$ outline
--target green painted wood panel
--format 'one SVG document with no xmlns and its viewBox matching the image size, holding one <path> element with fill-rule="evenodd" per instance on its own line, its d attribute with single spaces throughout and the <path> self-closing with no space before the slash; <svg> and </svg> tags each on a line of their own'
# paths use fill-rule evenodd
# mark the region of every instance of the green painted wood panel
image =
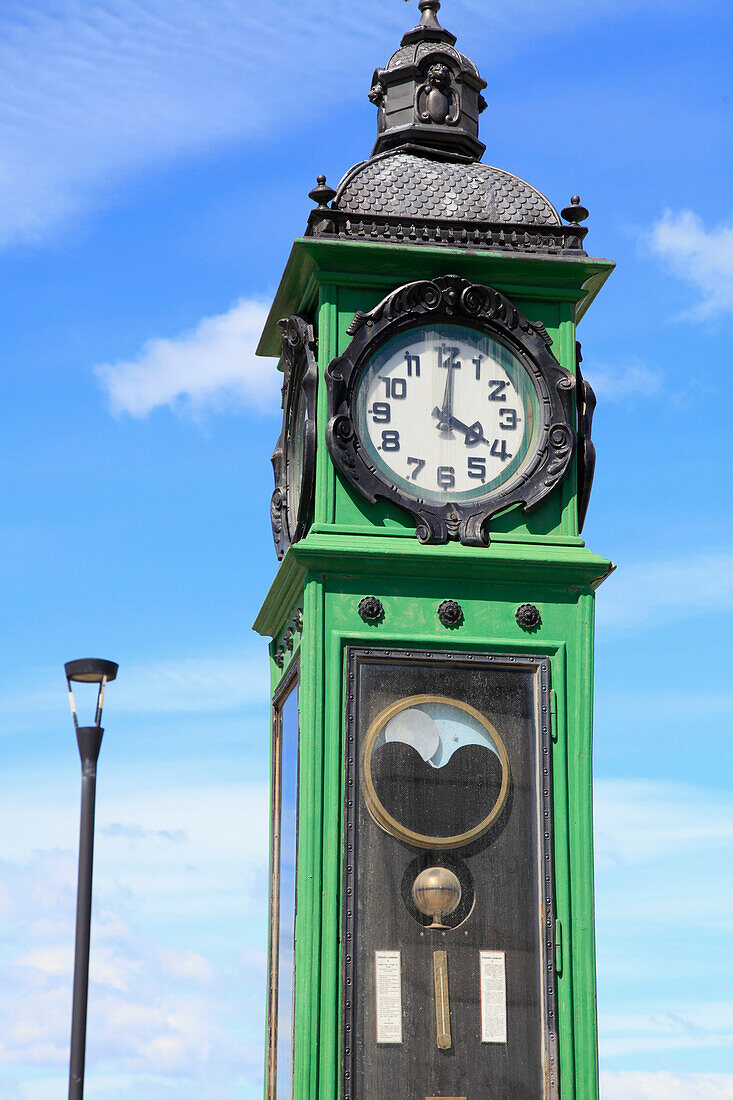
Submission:
<svg viewBox="0 0 733 1100">
<path fill-rule="evenodd" d="M 339 1097 L 341 869 L 342 850 L 344 650 L 348 643 L 477 649 L 488 652 L 549 655 L 557 715 L 553 759 L 557 917 L 563 928 L 563 970 L 558 982 L 558 1002 L 562 1100 L 597 1097 L 597 1069 L 593 924 L 591 758 L 593 588 L 608 573 L 609 563 L 583 549 L 535 547 L 472 554 L 470 568 L 463 568 L 455 547 L 430 548 L 391 539 L 387 556 L 379 552 L 383 542 L 373 535 L 358 551 L 349 537 L 311 536 L 288 553 L 287 568 L 276 581 L 304 594 L 304 630 L 301 646 L 301 796 L 308 810 L 301 813 L 296 941 L 296 1047 L 294 1079 L 296 1100 Z M 464 623 L 457 631 L 444 628 L 437 617 L 437 605 L 445 598 L 458 599 L 464 610 Z M 383 623 L 366 625 L 358 615 L 358 602 L 364 594 L 378 595 L 386 608 Z M 537 632 L 527 633 L 516 624 L 515 610 L 524 601 L 538 604 L 543 623 Z M 273 633 L 279 637 L 292 612 L 288 610 Z M 274 682 L 284 674 L 273 664 Z"/>
</svg>

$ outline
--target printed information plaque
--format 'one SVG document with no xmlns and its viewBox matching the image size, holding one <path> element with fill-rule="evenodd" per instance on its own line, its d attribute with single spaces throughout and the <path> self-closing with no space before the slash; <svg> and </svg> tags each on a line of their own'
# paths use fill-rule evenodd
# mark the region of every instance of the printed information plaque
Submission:
<svg viewBox="0 0 733 1100">
<path fill-rule="evenodd" d="M 376 1022 L 377 1044 L 402 1044 L 402 1033 L 401 952 L 392 950 L 375 951 Z"/>
<path fill-rule="evenodd" d="M 507 1043 L 506 979 L 505 953 L 500 951 L 480 951 L 481 1042 L 486 1043 Z"/>
</svg>

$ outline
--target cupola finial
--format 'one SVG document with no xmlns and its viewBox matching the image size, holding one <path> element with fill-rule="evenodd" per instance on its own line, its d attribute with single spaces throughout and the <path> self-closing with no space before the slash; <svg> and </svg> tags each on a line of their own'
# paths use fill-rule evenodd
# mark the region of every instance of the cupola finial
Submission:
<svg viewBox="0 0 733 1100">
<path fill-rule="evenodd" d="M 454 45 L 457 39 L 452 33 L 441 26 L 436 15 L 441 7 L 440 0 L 419 0 L 418 7 L 421 13 L 420 22 L 410 31 L 406 32 L 402 39 L 402 45 L 407 45 L 413 42 L 421 40 L 444 41 Z"/>
<path fill-rule="evenodd" d="M 438 21 L 437 14 L 441 6 L 440 0 L 419 0 L 418 7 L 421 12 L 420 26 L 432 30 L 443 30 Z"/>
</svg>

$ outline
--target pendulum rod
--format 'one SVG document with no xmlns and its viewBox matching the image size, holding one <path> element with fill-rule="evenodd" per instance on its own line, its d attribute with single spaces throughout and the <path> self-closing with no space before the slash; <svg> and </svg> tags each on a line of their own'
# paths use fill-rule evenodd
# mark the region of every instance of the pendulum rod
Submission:
<svg viewBox="0 0 733 1100">
<path fill-rule="evenodd" d="M 447 952 L 443 950 L 438 950 L 433 952 L 433 966 L 436 1018 L 436 1037 L 438 1049 L 449 1050 L 452 1044 L 450 1022 L 450 1007 L 448 981 Z"/>
</svg>

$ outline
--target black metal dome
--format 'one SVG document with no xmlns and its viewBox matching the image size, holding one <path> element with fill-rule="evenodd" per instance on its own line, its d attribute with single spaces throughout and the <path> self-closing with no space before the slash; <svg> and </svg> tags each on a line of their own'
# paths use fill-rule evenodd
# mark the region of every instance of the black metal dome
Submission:
<svg viewBox="0 0 733 1100">
<path fill-rule="evenodd" d="M 558 213 L 544 195 L 521 179 L 500 169 L 478 162 L 427 156 L 425 150 L 398 148 L 378 155 L 351 168 L 339 185 L 332 207 L 354 215 L 391 215 L 409 218 L 420 217 L 455 221 L 503 223 L 513 225 L 562 225 Z"/>
</svg>

